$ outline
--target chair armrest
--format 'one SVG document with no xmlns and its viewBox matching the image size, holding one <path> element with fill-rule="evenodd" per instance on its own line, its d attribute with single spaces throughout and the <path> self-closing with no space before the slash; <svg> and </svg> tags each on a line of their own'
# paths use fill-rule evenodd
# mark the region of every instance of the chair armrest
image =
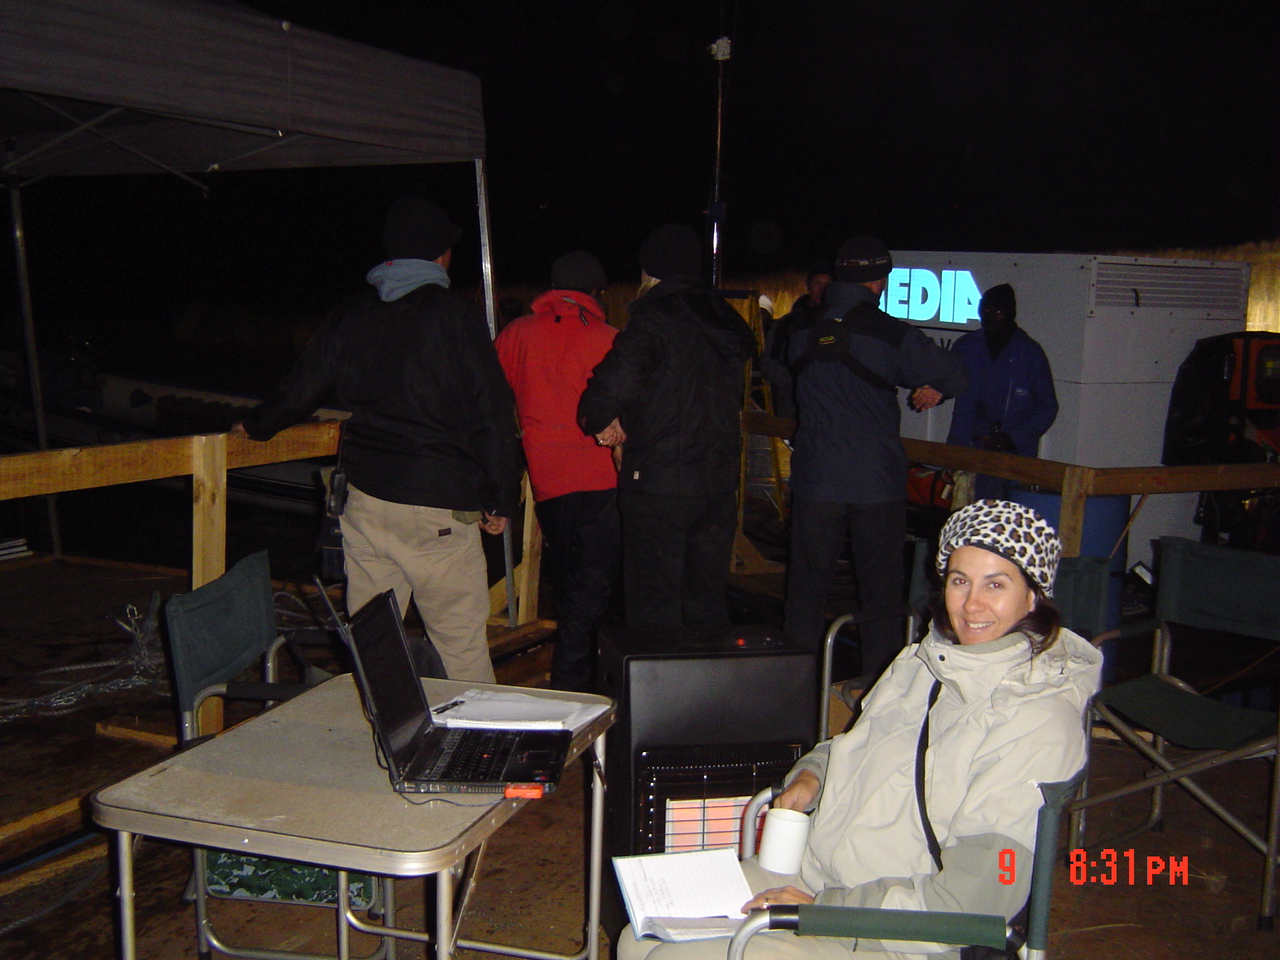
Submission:
<svg viewBox="0 0 1280 960">
<path fill-rule="evenodd" d="M 1152 675 L 1173 686 L 1188 693 L 1197 694 L 1201 693 L 1197 689 L 1190 684 L 1171 674 L 1165 673 L 1156 673 Z"/>
<path fill-rule="evenodd" d="M 776 783 L 754 795 L 744 809 L 740 824 L 739 859 L 746 859 L 756 854 L 756 825 L 759 820 L 761 810 L 775 799 L 781 792 L 781 785 Z"/>
<path fill-rule="evenodd" d="M 727 950 L 727 960 L 743 960 L 746 946 L 751 937 L 763 930 L 784 928 L 780 925 L 776 928 L 771 925 L 771 919 L 774 911 L 790 910 L 794 911 L 796 907 L 776 907 L 769 910 L 754 910 L 741 923 L 730 939 Z"/>
<path fill-rule="evenodd" d="M 932 942 L 1004 948 L 1008 936 L 1007 921 L 1002 916 L 945 912 L 826 906 L 816 905 L 799 906 L 797 933 L 801 935 Z"/>
<path fill-rule="evenodd" d="M 1004 917 L 992 915 L 813 905 L 771 907 L 766 911 L 753 911 L 730 940 L 727 960 L 741 960 L 749 938 L 762 930 L 793 929 L 800 936 L 816 936 L 988 946 L 994 949 L 1005 948 L 1010 930 Z"/>
<path fill-rule="evenodd" d="M 1155 632 L 1161 625 L 1161 621 L 1157 618 L 1151 617 L 1132 622 L 1096 635 L 1090 641 L 1093 645 L 1098 646 L 1108 641 Z"/>
</svg>

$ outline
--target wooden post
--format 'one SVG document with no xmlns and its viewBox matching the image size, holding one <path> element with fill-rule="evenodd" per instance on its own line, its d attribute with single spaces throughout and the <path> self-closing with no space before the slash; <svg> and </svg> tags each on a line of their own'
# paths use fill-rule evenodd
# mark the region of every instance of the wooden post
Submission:
<svg viewBox="0 0 1280 960">
<path fill-rule="evenodd" d="M 191 437 L 191 471 L 193 479 L 193 540 L 191 577 L 193 589 L 214 580 L 225 571 L 226 556 L 227 434 L 212 434 Z"/>
<path fill-rule="evenodd" d="M 537 619 L 538 611 L 543 537 L 537 521 L 530 481 L 526 471 L 523 483 L 524 517 L 522 536 L 522 559 L 519 573 L 516 577 L 517 587 L 517 598 L 515 602 L 518 626 Z"/>
<path fill-rule="evenodd" d="M 1081 550 L 1085 515 L 1085 507 L 1093 472 L 1091 468 L 1074 465 L 1068 465 L 1064 471 L 1058 532 L 1063 544 L 1064 556 L 1078 556 Z"/>
<path fill-rule="evenodd" d="M 226 571 L 227 437 L 225 433 L 191 437 L 191 470 L 193 481 L 193 540 L 191 577 L 193 589 L 210 582 Z M 209 697 L 200 707 L 197 719 L 197 729 L 205 733 L 219 733 L 224 727 L 223 700 L 218 697 Z"/>
</svg>

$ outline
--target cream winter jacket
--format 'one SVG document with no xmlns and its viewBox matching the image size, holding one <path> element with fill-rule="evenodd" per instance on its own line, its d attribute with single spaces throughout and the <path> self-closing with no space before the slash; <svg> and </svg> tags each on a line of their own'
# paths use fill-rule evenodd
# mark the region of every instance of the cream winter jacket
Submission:
<svg viewBox="0 0 1280 960">
<path fill-rule="evenodd" d="M 812 770 L 823 783 L 800 876 L 821 904 L 1015 915 L 1028 897 L 1037 814 L 1043 800 L 1037 784 L 1068 779 L 1083 766 L 1086 756 L 1085 710 L 1100 681 L 1101 655 L 1082 638 L 1064 629 L 1053 646 L 1033 658 L 1026 635 L 1019 633 L 978 645 L 954 645 L 935 631 L 903 651 L 867 696 L 861 718 L 850 731 L 824 743 L 800 760 L 791 777 L 801 769 Z M 941 682 L 941 692 L 930 714 L 930 735 L 926 758 L 926 806 L 943 854 L 940 873 L 930 855 L 917 806 L 913 772 L 921 726 L 935 679 Z M 936 945 L 863 940 L 857 946 L 917 953 L 952 951 Z M 1013 884 L 1000 883 L 1002 850 L 1012 850 Z"/>
</svg>

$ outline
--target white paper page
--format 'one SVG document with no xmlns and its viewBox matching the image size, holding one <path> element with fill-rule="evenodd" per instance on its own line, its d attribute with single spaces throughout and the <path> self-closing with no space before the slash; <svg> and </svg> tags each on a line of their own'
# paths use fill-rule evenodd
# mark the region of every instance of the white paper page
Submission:
<svg viewBox="0 0 1280 960">
<path fill-rule="evenodd" d="M 726 916 L 737 919 L 743 917 L 740 907 L 752 898 L 752 893 L 733 849 L 722 848 L 688 853 L 647 855 L 615 858 L 614 863 L 634 925 L 639 928 L 648 917 L 709 917 Z"/>
<path fill-rule="evenodd" d="M 742 921 L 738 919 L 730 919 L 722 917 L 698 918 L 668 918 L 654 917 L 649 919 L 650 932 L 659 939 L 670 942 L 682 942 L 732 936 Z"/>
<path fill-rule="evenodd" d="M 580 702 L 533 696 L 515 692 L 469 689 L 453 700 L 443 704 L 432 705 L 432 718 L 437 723 L 449 727 L 467 727 L 478 728 L 493 727 L 535 730 L 577 729 L 609 708 L 604 704 L 584 704 Z"/>
</svg>

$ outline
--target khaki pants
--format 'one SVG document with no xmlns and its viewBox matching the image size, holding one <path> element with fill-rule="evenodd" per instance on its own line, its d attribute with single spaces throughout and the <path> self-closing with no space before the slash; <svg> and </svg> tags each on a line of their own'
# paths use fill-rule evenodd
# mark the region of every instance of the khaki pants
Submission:
<svg viewBox="0 0 1280 960">
<path fill-rule="evenodd" d="M 450 679 L 492 683 L 495 678 L 488 647 L 486 624 L 489 612 L 487 571 L 478 524 L 458 522 L 449 509 L 387 502 L 352 487 L 341 522 L 348 583 L 347 604 L 352 614 L 375 596 L 389 589 L 394 591 L 403 616 L 412 596 L 430 638 L 437 649 Z"/>
</svg>

